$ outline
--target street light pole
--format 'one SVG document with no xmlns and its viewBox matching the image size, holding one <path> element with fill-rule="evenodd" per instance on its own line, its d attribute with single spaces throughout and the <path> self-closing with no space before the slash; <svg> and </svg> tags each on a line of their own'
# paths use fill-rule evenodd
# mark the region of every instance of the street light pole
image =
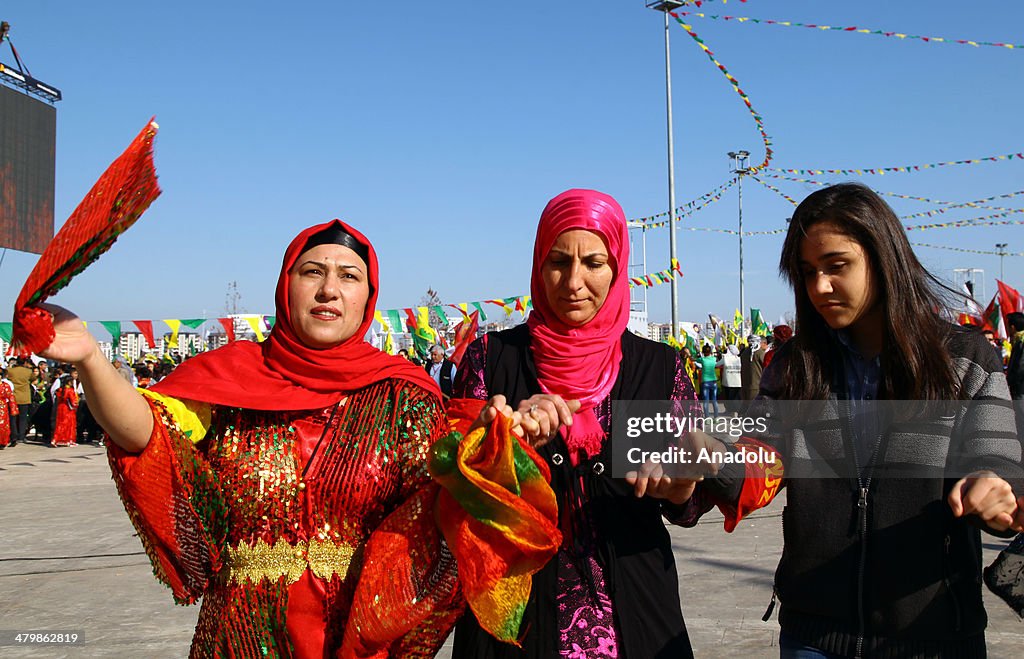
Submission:
<svg viewBox="0 0 1024 659">
<path fill-rule="evenodd" d="M 677 259 L 675 184 L 674 179 L 674 147 L 672 113 L 669 13 L 683 5 L 681 0 L 657 0 L 645 3 L 647 7 L 664 13 L 665 70 L 666 74 L 667 143 L 668 161 L 669 221 L 669 243 L 670 259 Z M 678 291 L 678 278 L 672 277 L 670 284 L 672 336 L 677 336 L 679 332 Z"/>
<path fill-rule="evenodd" d="M 744 283 L 743 238 L 744 238 L 743 223 L 742 192 L 742 184 L 743 176 L 749 172 L 748 160 L 750 153 L 744 150 L 729 152 L 728 156 L 732 161 L 732 172 L 738 176 L 738 225 L 739 247 L 739 309 L 742 317 L 745 312 Z M 746 334 L 746 324 L 743 320 L 743 333 Z"/>
<path fill-rule="evenodd" d="M 1008 247 L 1008 243 L 999 243 L 995 245 L 997 249 L 1000 257 L 1000 281 L 1004 281 L 1003 265 L 1003 261 L 1006 254 L 1006 248 Z"/>
</svg>

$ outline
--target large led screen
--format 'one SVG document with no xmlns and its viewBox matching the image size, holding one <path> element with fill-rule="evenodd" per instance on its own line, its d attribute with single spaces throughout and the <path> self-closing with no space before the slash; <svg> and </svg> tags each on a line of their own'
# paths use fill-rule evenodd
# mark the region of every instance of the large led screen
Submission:
<svg viewBox="0 0 1024 659">
<path fill-rule="evenodd" d="M 53 236 L 54 218 L 55 154 L 56 111 L 54 107 L 17 90 L 0 85 L 0 247 L 41 254 Z"/>
</svg>

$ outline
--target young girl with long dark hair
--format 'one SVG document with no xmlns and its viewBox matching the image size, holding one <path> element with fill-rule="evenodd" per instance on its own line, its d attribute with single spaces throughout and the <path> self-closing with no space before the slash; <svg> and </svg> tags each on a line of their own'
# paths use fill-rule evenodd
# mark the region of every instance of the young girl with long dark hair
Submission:
<svg viewBox="0 0 1024 659">
<path fill-rule="evenodd" d="M 795 210 L 782 251 L 779 268 L 796 293 L 797 333 L 777 354 L 761 381 L 760 404 L 781 411 L 788 501 L 783 513 L 784 549 L 774 582 L 781 608 L 781 656 L 984 657 L 986 617 L 981 594 L 981 529 L 999 535 L 1011 534 L 1024 520 L 1013 491 L 1020 495 L 1024 472 L 1005 377 L 981 334 L 941 319 L 943 285 L 919 263 L 895 214 L 879 196 L 860 184 L 840 184 L 812 193 Z M 920 416 L 948 401 L 956 413 Z M 875 401 L 917 401 L 892 405 L 889 412 L 873 407 Z M 824 464 L 833 470 L 830 478 L 815 470 Z M 819 401 L 799 405 L 780 401 Z"/>
</svg>

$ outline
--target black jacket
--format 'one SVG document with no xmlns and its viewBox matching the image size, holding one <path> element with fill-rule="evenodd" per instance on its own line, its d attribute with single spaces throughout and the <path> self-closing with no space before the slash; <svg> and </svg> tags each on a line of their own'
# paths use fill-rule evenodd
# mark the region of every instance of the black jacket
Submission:
<svg viewBox="0 0 1024 659">
<path fill-rule="evenodd" d="M 680 606 L 677 576 L 670 538 L 662 519 L 663 507 L 653 498 L 636 499 L 627 483 L 610 478 L 609 441 L 599 455 L 572 468 L 561 437 L 538 449 L 552 471 L 552 485 L 562 511 L 572 482 L 579 474 L 583 479 L 584 494 L 591 502 L 598 539 L 598 559 L 602 563 L 616 618 L 620 657 L 627 659 L 680 658 L 693 657 Z M 471 613 L 465 614 L 456 627 L 453 656 L 458 658 L 489 659 L 520 657 L 558 657 L 559 635 L 556 604 L 557 566 L 556 558 L 534 576 L 530 598 L 524 614 L 522 650 L 495 640 L 482 630 Z M 671 348 L 625 332 L 622 338 L 622 362 L 619 376 L 606 403 L 615 400 L 668 400 L 673 392 L 676 356 Z M 489 395 L 504 394 L 514 409 L 520 401 L 540 392 L 526 324 L 513 329 L 487 335 L 486 383 Z M 456 396 L 464 396 L 463 377 L 456 376 Z"/>
</svg>

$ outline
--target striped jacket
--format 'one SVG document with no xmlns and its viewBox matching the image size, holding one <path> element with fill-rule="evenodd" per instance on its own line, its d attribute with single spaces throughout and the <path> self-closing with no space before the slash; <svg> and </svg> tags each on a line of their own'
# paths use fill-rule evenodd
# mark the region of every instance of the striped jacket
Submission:
<svg viewBox="0 0 1024 659">
<path fill-rule="evenodd" d="M 763 376 L 760 396 L 747 414 L 771 419 L 769 441 L 782 451 L 786 472 L 787 503 L 783 513 L 784 551 L 775 575 L 775 591 L 781 604 L 779 618 L 783 633 L 828 652 L 846 656 L 895 657 L 921 656 L 972 657 L 985 655 L 984 631 L 987 621 L 982 602 L 981 535 L 969 518 L 954 518 L 946 500 L 955 480 L 968 473 L 987 468 L 1010 482 L 1018 496 L 1024 493 L 1024 469 L 1005 377 L 990 347 L 979 333 L 951 326 L 947 347 L 960 380 L 963 400 L 949 408 L 930 407 L 927 420 L 892 421 L 879 436 L 870 462 L 852 450 L 852 429 L 839 396 L 826 401 L 783 402 L 776 397 L 779 370 L 789 350 L 783 350 Z M 903 403 L 893 406 L 896 414 L 912 409 Z"/>
</svg>

